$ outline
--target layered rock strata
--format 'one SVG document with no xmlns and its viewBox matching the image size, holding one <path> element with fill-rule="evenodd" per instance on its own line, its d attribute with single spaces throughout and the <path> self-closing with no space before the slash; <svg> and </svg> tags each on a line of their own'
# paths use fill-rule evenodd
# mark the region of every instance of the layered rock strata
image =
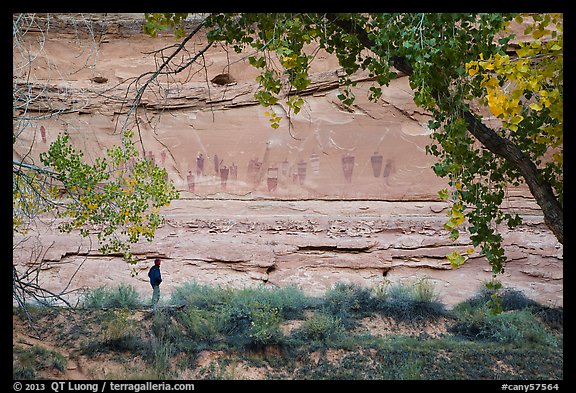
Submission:
<svg viewBox="0 0 576 393">
<path fill-rule="evenodd" d="M 138 243 L 133 250 L 139 261 L 134 267 L 127 264 L 118 256 L 105 256 L 96 252 L 97 244 L 75 235 L 63 236 L 47 228 L 40 238 L 30 238 L 26 247 L 15 253 L 15 263 L 25 265 L 30 259 L 30 250 L 35 250 L 42 264 L 42 282 L 54 292 L 69 282 L 69 288 L 93 288 L 104 285 L 113 287 L 122 283 L 133 285 L 145 296 L 150 291 L 146 273 L 155 257 L 163 258 L 164 294 L 168 296 L 174 288 L 191 281 L 207 284 L 238 287 L 257 285 L 274 286 L 296 286 L 311 294 L 319 295 L 339 281 L 372 287 L 401 282 L 414 283 L 422 279 L 430 279 L 444 304 L 451 305 L 474 295 L 484 282 L 491 279 L 490 266 L 474 252 L 463 266 L 454 270 L 444 256 L 453 250 L 463 251 L 471 245 L 464 232 L 457 243 L 451 241 L 442 226 L 445 221 L 444 202 L 332 201 L 305 201 L 179 200 L 165 210 L 166 222 L 158 231 L 154 241 Z M 510 259 L 501 278 L 503 284 L 523 291 L 528 296 L 549 305 L 563 305 L 562 247 L 551 237 L 540 216 L 523 208 L 524 225 L 512 232 L 504 231 L 505 245 Z"/>
<path fill-rule="evenodd" d="M 14 236 L 14 264 L 21 270 L 38 262 L 41 266 L 40 281 L 53 290 L 92 288 L 124 282 L 134 284 L 144 295 L 149 289 L 145 272 L 152 258 L 163 257 L 164 295 L 189 280 L 216 285 L 295 285 L 317 295 L 339 281 L 371 286 L 426 277 L 435 283 L 443 301 L 451 305 L 473 294 L 491 276 L 488 263 L 475 252 L 460 269 L 453 269 L 444 256 L 453 250 L 464 250 L 470 246 L 464 230 L 457 244 L 450 241 L 443 227 L 446 205 L 437 199 L 437 192 L 447 184 L 432 173 L 433 158 L 425 154 L 425 146 L 430 142 L 427 124 L 430 116 L 415 106 L 407 78 L 398 73 L 377 102 L 369 102 L 365 93 L 372 82 L 365 73 L 354 75 L 356 100 L 352 107 L 343 107 L 338 99 L 340 71 L 335 58 L 320 51 L 311 67 L 311 86 L 302 94 L 305 102 L 302 112 L 291 116 L 283 102 L 270 109 L 282 117 L 279 129 L 272 129 L 265 109 L 257 105 L 253 95 L 257 91 L 256 72 L 247 62 L 248 53 L 237 54 L 229 48 L 213 45 L 189 71 L 152 82 L 135 106 L 134 97 L 176 41 L 170 34 L 153 39 L 137 32 L 138 17 L 107 15 L 105 19 L 91 18 L 92 36 L 81 30 L 71 17 L 54 24 L 37 54 L 39 58 L 26 79 L 15 78 L 15 86 L 43 99 L 30 102 L 28 113 L 58 113 L 54 116 L 18 126 L 18 137 L 13 149 L 13 159 L 38 161 L 38 156 L 64 130 L 89 161 L 100 155 L 106 147 L 119 143 L 122 128 L 137 129 L 143 152 L 165 168 L 183 197 L 163 210 L 166 220 L 152 243 L 138 243 L 133 250 L 140 261 L 133 269 L 116 256 L 99 255 L 96 241 L 55 232 L 56 222 L 42 223 L 26 237 Z M 521 289 L 530 297 L 551 305 L 563 304 L 563 248 L 543 224 L 542 214 L 524 187 L 510 189 L 506 207 L 522 214 L 526 223 L 511 233 L 503 228 L 509 261 L 501 281 L 506 285 Z M 193 54 L 206 47 L 207 40 L 201 33 L 187 43 L 187 54 Z M 41 36 L 30 32 L 27 38 L 32 42 Z"/>
</svg>

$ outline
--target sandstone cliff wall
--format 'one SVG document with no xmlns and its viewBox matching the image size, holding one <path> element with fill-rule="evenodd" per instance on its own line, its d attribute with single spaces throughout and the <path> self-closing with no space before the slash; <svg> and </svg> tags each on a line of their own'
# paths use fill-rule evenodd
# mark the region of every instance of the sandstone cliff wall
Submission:
<svg viewBox="0 0 576 393">
<path fill-rule="evenodd" d="M 155 71 L 162 57 L 171 54 L 171 47 L 179 42 L 169 34 L 152 39 L 140 33 L 141 15 L 99 15 L 92 17 L 62 16 L 52 19 L 48 34 L 30 32 L 26 38 L 37 55 L 29 80 L 33 81 L 31 92 L 46 98 L 32 103 L 28 110 L 59 112 L 59 116 L 25 124 L 13 149 L 13 159 L 36 158 L 64 129 L 89 160 L 100 155 L 104 148 L 118 143 L 122 127 L 138 129 L 146 154 L 166 169 L 181 193 L 181 199 L 164 210 L 167 220 L 153 242 L 135 245 L 135 253 L 140 259 L 135 278 L 117 256 L 98 255 L 97 245 L 74 234 L 67 236 L 54 232 L 54 223 L 40 226 L 14 253 L 14 263 L 23 267 L 38 253 L 43 264 L 42 281 L 55 290 L 71 280 L 71 288 L 88 288 L 128 281 L 144 293 L 148 290 L 145 271 L 154 256 L 164 257 L 164 293 L 189 280 L 226 285 L 296 285 L 312 293 L 320 293 L 338 280 L 370 285 L 427 277 L 434 281 L 444 301 L 451 304 L 470 296 L 490 275 L 487 261 L 473 253 L 461 269 L 452 269 L 443 256 L 452 250 L 469 246 L 465 233 L 456 245 L 450 242 L 443 227 L 445 205 L 437 200 L 437 191 L 447 185 L 429 168 L 435 160 L 423 150 L 430 141 L 426 124 L 430 117 L 414 105 L 407 78 L 399 74 L 376 103 L 368 101 L 365 91 L 371 82 L 366 74 L 356 74 L 356 102 L 352 108 L 344 108 L 337 99 L 339 72 L 336 59 L 319 51 L 312 67 L 312 84 L 304 94 L 305 106 L 299 115 L 287 117 L 287 106 L 280 104 L 272 109 L 282 117 L 279 129 L 272 129 L 265 111 L 254 99 L 256 71 L 247 64 L 248 53 L 237 54 L 227 47 L 213 46 L 187 71 L 151 82 L 138 107 L 131 107 L 136 90 L 147 80 L 136 77 Z M 510 261 L 502 281 L 541 301 L 561 306 L 563 248 L 543 224 L 541 212 L 523 187 L 508 190 L 508 207 L 522 214 L 526 223 L 514 232 L 503 231 Z M 207 39 L 201 33 L 185 46 L 191 56 L 205 47 Z M 33 44 L 45 36 L 43 45 Z M 14 245 L 23 239 L 16 235 Z M 28 86 L 23 79 L 17 86 Z"/>
</svg>

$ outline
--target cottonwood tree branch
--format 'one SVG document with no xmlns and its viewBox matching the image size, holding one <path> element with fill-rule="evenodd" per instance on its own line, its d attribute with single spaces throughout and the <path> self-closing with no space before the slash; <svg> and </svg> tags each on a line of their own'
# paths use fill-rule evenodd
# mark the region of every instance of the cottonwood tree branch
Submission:
<svg viewBox="0 0 576 393">
<path fill-rule="evenodd" d="M 141 105 L 142 97 L 144 93 L 152 82 L 154 82 L 161 75 L 175 75 L 187 69 L 197 60 L 202 57 L 205 52 L 211 47 L 213 43 L 209 42 L 199 51 L 185 62 L 180 64 L 176 69 L 170 69 L 170 65 L 177 55 L 184 50 L 186 45 L 201 29 L 205 25 L 203 20 L 198 26 L 185 37 L 179 44 L 160 49 L 155 52 L 160 52 L 171 47 L 175 47 L 175 50 L 153 71 L 147 72 L 140 75 L 132 82 L 131 82 L 126 91 L 125 100 L 127 97 L 131 85 L 138 85 L 141 79 L 149 76 L 141 86 L 137 88 L 136 93 L 126 117 L 125 123 L 122 129 L 126 127 L 127 122 L 131 114 L 136 112 L 138 107 Z M 137 127 L 140 139 L 142 140 L 139 127 Z"/>
<path fill-rule="evenodd" d="M 472 135 L 484 145 L 487 149 L 511 163 L 514 167 L 523 177 L 536 201 L 541 208 L 544 214 L 544 220 L 546 224 L 554 234 L 559 242 L 563 244 L 563 209 L 555 195 L 551 186 L 548 182 L 541 180 L 538 169 L 534 163 L 512 142 L 508 139 L 499 136 L 496 132 L 485 125 L 473 114 L 467 110 L 463 115 L 468 124 L 468 129 Z"/>
<path fill-rule="evenodd" d="M 15 300 L 19 308 L 24 314 L 29 324 L 33 329 L 39 338 L 43 338 L 40 332 L 36 327 L 33 318 L 28 311 L 27 305 L 31 302 L 50 306 L 59 302 L 64 304 L 69 307 L 73 307 L 67 299 L 68 295 L 78 291 L 77 289 L 70 290 L 70 285 L 78 272 L 86 260 L 86 258 L 79 264 L 63 289 L 56 292 L 48 290 L 39 280 L 41 271 L 45 268 L 45 256 L 48 251 L 54 244 L 53 242 L 50 246 L 43 250 L 43 246 L 39 245 L 33 247 L 29 258 L 31 262 L 25 265 L 25 269 L 18 269 L 13 263 L 13 300 Z M 30 237 L 21 241 L 20 243 L 30 239 Z M 17 248 L 18 244 L 12 247 Z"/>
<path fill-rule="evenodd" d="M 563 244 L 563 209 L 555 195 L 550 184 L 542 179 L 536 166 L 529 157 L 525 155 L 519 147 L 508 139 L 502 137 L 494 130 L 488 127 L 474 114 L 470 111 L 464 111 L 463 116 L 468 125 L 468 131 L 486 148 L 494 154 L 506 160 L 522 175 L 536 201 L 543 211 L 545 223 L 554 234 L 559 242 Z M 375 42 L 369 38 L 367 32 L 350 21 L 339 18 L 337 14 L 326 14 L 326 19 L 348 33 L 355 35 L 363 46 L 369 49 L 376 46 Z M 402 57 L 393 57 L 392 61 L 395 68 L 409 76 L 413 75 L 413 69 L 408 61 Z M 446 92 L 433 92 L 433 95 L 446 95 Z"/>
</svg>

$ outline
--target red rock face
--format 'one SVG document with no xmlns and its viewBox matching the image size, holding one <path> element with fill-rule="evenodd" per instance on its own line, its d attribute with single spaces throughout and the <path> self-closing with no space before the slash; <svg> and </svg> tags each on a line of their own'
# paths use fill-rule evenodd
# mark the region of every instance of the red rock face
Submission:
<svg viewBox="0 0 576 393">
<path fill-rule="evenodd" d="M 183 198 L 164 210 L 167 220 L 152 243 L 135 244 L 134 252 L 142 261 L 137 270 L 146 270 L 146 262 L 155 255 L 163 256 L 164 295 L 176 286 L 190 280 L 219 285 L 296 285 L 317 294 L 339 281 L 371 285 L 430 277 L 446 303 L 452 304 L 473 294 L 490 275 L 488 263 L 475 253 L 461 269 L 453 270 L 443 256 L 455 249 L 467 248 L 466 234 L 454 245 L 442 228 L 445 205 L 437 200 L 437 192 L 447 184 L 430 170 L 435 160 L 423 150 L 430 141 L 426 124 L 431 117 L 414 105 L 407 78 L 400 75 L 385 89 L 379 102 L 369 102 L 366 92 L 371 83 L 367 75 L 358 73 L 354 107 L 344 109 L 337 97 L 339 72 L 335 58 L 321 52 L 311 66 L 312 83 L 304 94 L 305 105 L 298 115 L 288 116 L 286 104 L 264 109 L 255 102 L 257 72 L 243 59 L 248 55 L 215 45 L 204 54 L 205 61 L 170 79 L 160 79 L 161 87 L 150 86 L 136 111 L 129 107 L 135 92 L 134 78 L 157 67 L 152 51 L 174 44 L 174 36 L 150 38 L 128 28 L 135 22 L 126 16 L 111 19 L 98 42 L 65 29 L 48 33 L 42 56 L 31 78 L 37 88 L 48 83 L 45 94 L 53 106 L 66 112 L 56 118 L 39 121 L 24 128 L 13 149 L 14 160 L 31 153 L 36 159 L 60 131 L 67 131 L 89 160 L 99 156 L 106 147 L 119 143 L 119 129 L 138 127 L 147 156 L 165 168 Z M 554 305 L 562 305 L 562 247 L 542 223 L 541 213 L 524 188 L 510 190 L 509 206 L 526 215 L 526 224 L 510 234 L 504 230 L 510 260 L 502 283 L 524 290 L 528 296 Z M 43 228 L 36 243 L 47 249 L 43 281 L 57 289 L 73 276 L 72 287 L 84 288 L 129 281 L 145 293 L 148 289 L 145 274 L 130 277 L 130 268 L 115 257 L 98 255 L 96 243 Z M 14 262 L 20 266 L 30 259 L 31 242 L 15 251 Z M 207 38 L 200 34 L 186 45 L 191 54 L 205 46 Z M 282 117 L 279 129 L 270 128 L 268 109 Z"/>
</svg>

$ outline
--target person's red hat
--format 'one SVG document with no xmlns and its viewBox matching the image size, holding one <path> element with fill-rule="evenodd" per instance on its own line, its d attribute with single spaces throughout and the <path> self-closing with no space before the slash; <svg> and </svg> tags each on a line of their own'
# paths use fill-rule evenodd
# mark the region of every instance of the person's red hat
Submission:
<svg viewBox="0 0 576 393">
<path fill-rule="evenodd" d="M 155 261 L 155 265 L 160 265 L 161 261 L 159 258 L 156 258 Z"/>
</svg>

